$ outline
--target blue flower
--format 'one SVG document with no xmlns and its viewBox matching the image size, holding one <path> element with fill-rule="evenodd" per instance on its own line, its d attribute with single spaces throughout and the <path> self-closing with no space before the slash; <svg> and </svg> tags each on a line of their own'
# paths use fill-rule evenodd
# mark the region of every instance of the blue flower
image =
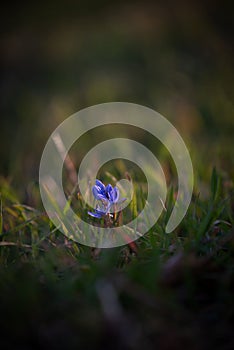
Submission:
<svg viewBox="0 0 234 350">
<path fill-rule="evenodd" d="M 103 207 L 97 206 L 95 210 L 95 212 L 92 212 L 88 211 L 88 214 L 93 217 L 97 218 L 101 218 L 107 214 L 108 210 L 107 208 Z"/>
<path fill-rule="evenodd" d="M 100 180 L 96 180 L 96 184 L 92 189 L 93 194 L 96 199 L 99 200 L 110 202 L 112 204 L 117 203 L 119 198 L 119 189 L 116 187 L 113 188 L 109 183 L 106 187 Z"/>
<path fill-rule="evenodd" d="M 102 204 L 97 206 L 94 213 L 90 212 L 87 213 L 93 217 L 100 218 L 110 213 L 110 209 L 112 205 L 121 202 L 126 199 L 123 199 L 119 201 L 119 189 L 115 186 L 116 187 L 112 187 L 109 183 L 106 187 L 100 180 L 96 179 L 95 184 L 96 185 L 92 187 L 92 192 L 96 200 L 98 200 L 102 202 Z"/>
</svg>

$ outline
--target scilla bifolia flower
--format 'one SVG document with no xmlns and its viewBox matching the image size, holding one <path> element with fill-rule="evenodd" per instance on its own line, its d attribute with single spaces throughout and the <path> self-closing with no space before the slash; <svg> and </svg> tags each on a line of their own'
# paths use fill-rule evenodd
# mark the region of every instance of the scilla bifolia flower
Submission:
<svg viewBox="0 0 234 350">
<path fill-rule="evenodd" d="M 119 199 L 120 193 L 119 195 L 119 190 L 116 186 L 112 187 L 109 183 L 106 187 L 100 180 L 96 179 L 95 186 L 92 187 L 92 192 L 96 200 L 100 201 L 101 204 L 96 206 L 95 212 L 87 212 L 91 216 L 99 219 L 103 218 L 105 227 L 110 227 L 113 225 L 120 224 L 122 220 L 122 211 L 116 212 L 117 205 L 121 203 L 127 199 L 125 198 Z M 137 254 L 137 247 L 136 243 L 131 241 L 128 236 L 122 231 L 122 235 L 128 246 L 131 253 Z M 100 253 L 98 250 L 98 254 Z"/>
<path fill-rule="evenodd" d="M 109 218 L 114 216 L 111 214 L 111 210 L 113 213 L 116 205 L 124 201 L 126 199 L 124 198 L 119 200 L 119 189 L 115 186 L 116 187 L 112 187 L 109 183 L 106 187 L 100 180 L 96 179 L 95 186 L 92 187 L 92 192 L 96 200 L 100 201 L 102 203 L 101 204 L 97 206 L 94 212 L 88 212 L 89 215 L 96 218 L 109 217 Z"/>
</svg>

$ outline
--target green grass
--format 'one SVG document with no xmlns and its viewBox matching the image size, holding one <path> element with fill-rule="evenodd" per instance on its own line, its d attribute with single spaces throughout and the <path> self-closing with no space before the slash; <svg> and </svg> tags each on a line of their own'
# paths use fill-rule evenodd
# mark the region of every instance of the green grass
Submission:
<svg viewBox="0 0 234 350">
<path fill-rule="evenodd" d="M 14 9 L 11 5 L 2 7 L 2 60 L 0 151 L 0 184 L 0 349 L 124 349 L 234 350 L 234 270 L 234 165 L 233 148 L 234 116 L 233 53 L 232 46 L 233 2 L 181 1 L 177 3 L 165 1 L 92 1 L 72 1 L 57 1 L 55 5 L 20 2 Z M 106 139 L 125 136 L 143 144 L 153 152 L 162 166 L 167 180 L 168 192 L 166 207 L 156 225 L 143 237 L 137 241 L 137 253 L 127 246 L 111 249 L 95 250 L 71 241 L 55 228 L 44 212 L 37 183 L 39 163 L 46 141 L 55 128 L 70 115 L 96 103 L 123 101 L 145 105 L 165 116 L 177 129 L 187 145 L 194 167 L 195 183 L 192 201 L 187 214 L 176 230 L 169 234 L 165 233 L 166 224 L 173 206 L 176 192 L 176 170 L 169 153 L 153 136 L 133 127 L 104 125 L 85 134 L 74 144 L 69 153 L 76 169 L 87 151 Z M 134 165 L 113 161 L 103 165 L 101 178 L 105 183 L 124 178 L 126 170 L 133 169 L 131 174 L 137 190 L 134 200 L 124 214 L 124 220 L 129 221 L 145 203 L 144 173 Z M 73 207 L 82 218 L 89 220 L 83 199 L 72 193 L 72 185 L 66 183 L 69 177 L 64 168 L 64 187 Z"/>
<path fill-rule="evenodd" d="M 234 345 L 232 328 L 234 319 L 234 306 L 233 302 L 234 280 L 233 185 L 222 178 L 214 168 L 207 190 L 208 195 L 203 199 L 195 192 L 189 209 L 183 221 L 175 231 L 169 234 L 165 234 L 165 228 L 174 200 L 174 189 L 170 187 L 166 204 L 167 211 L 163 212 L 159 220 L 147 234 L 137 241 L 138 253 L 134 252 L 127 246 L 97 251 L 69 240 L 52 225 L 42 207 L 36 205 L 37 209 L 20 203 L 8 180 L 1 178 L 0 235 L 0 286 L 1 340 L 2 348 L 29 349 L 39 348 L 72 349 L 101 349 L 109 347 L 116 349 L 155 349 L 186 349 L 232 349 Z M 143 202 L 144 191 L 139 191 L 136 201 Z M 131 205 L 129 211 L 136 212 L 136 205 Z M 38 197 L 37 189 L 35 188 L 35 202 Z M 87 216 L 84 206 L 82 215 Z"/>
</svg>

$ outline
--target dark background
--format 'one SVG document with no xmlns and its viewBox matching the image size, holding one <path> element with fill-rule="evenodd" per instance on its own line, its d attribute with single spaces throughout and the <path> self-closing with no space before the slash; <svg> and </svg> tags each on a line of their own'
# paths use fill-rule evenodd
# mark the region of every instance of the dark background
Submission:
<svg viewBox="0 0 234 350">
<path fill-rule="evenodd" d="M 234 124 L 234 75 L 232 38 L 233 30 L 233 1 L 115 1 L 59 1 L 10 2 L 0 7 L 1 48 L 0 61 L 0 285 L 0 343 L 2 349 L 148 349 L 233 350 L 234 309 L 233 305 L 234 285 L 233 190 L 234 168 L 233 146 Z M 54 227 L 42 209 L 38 185 L 38 168 L 44 146 L 52 131 L 65 119 L 81 109 L 91 105 L 111 101 L 126 101 L 145 105 L 159 112 L 171 121 L 181 134 L 189 149 L 194 167 L 195 183 L 193 198 L 185 218 L 174 232 L 166 235 L 165 227 L 176 197 L 173 187 L 174 176 L 168 187 L 167 211 L 163 211 L 159 221 L 147 234 L 136 242 L 135 250 L 129 245 L 113 249 L 93 250 L 70 240 Z M 74 164 L 95 143 L 107 136 L 115 136 L 118 130 L 101 127 L 82 137 L 82 149 L 71 149 Z M 148 135 L 130 128 L 124 132 L 157 151 L 154 141 Z M 75 202 L 84 216 L 88 216 L 85 204 L 74 192 Z M 134 175 L 138 185 L 144 176 L 139 171 Z M 121 165 L 114 163 L 113 167 L 121 178 Z M 107 163 L 106 170 L 112 171 L 111 165 Z M 138 200 L 143 200 L 140 190 Z M 131 210 L 134 214 L 134 200 Z"/>
<path fill-rule="evenodd" d="M 31 181 L 37 181 L 40 156 L 46 141 L 50 134 L 61 121 L 81 109 L 94 104 L 112 101 L 125 101 L 146 105 L 156 110 L 170 120 L 180 132 L 187 143 L 196 166 L 197 176 L 208 176 L 214 164 L 224 172 L 233 173 L 232 141 L 234 128 L 233 83 L 233 55 L 232 36 L 233 10 L 232 1 L 215 2 L 211 1 L 117 1 L 69 1 L 31 2 L 25 1 L 14 4 L 10 2 L 1 9 L 1 71 L 0 96 L 1 100 L 0 157 L 0 171 L 2 175 L 9 177 L 16 188 L 22 189 Z M 206 169 L 198 167 L 200 163 L 204 164 Z"/>
</svg>

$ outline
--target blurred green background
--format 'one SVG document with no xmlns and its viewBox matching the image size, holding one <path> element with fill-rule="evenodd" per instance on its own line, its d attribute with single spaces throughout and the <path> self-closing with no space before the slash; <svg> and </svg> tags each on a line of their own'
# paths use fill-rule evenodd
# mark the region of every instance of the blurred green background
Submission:
<svg viewBox="0 0 234 350">
<path fill-rule="evenodd" d="M 233 350 L 234 292 L 233 184 L 234 174 L 233 140 L 234 132 L 234 76 L 232 35 L 233 31 L 233 1 L 169 0 L 149 1 L 92 1 L 58 0 L 43 2 L 23 1 L 1 5 L 0 18 L 1 35 L 0 76 L 0 283 L 0 317 L 1 349 L 107 349 L 152 349 L 228 350 Z M 126 246 L 100 251 L 70 241 L 55 228 L 42 210 L 38 186 L 38 172 L 41 155 L 48 137 L 61 122 L 72 114 L 91 105 L 112 101 L 124 101 L 145 105 L 159 112 L 175 125 L 189 148 L 195 172 L 195 190 L 187 215 L 175 231 L 168 235 L 164 229 L 173 206 L 176 194 L 174 168 L 167 161 L 168 156 L 149 135 L 133 128 L 99 128 L 83 136 L 80 145 L 72 146 L 71 155 L 76 166 L 91 147 L 105 138 L 128 133 L 133 139 L 139 140 L 162 158 L 164 170 L 169 180 L 166 208 L 157 224 L 133 246 Z M 104 168 L 119 179 L 125 171 L 122 162 L 107 163 Z M 74 201 L 84 216 L 88 216 L 85 204 L 74 192 Z M 138 200 L 142 200 L 141 185 L 130 210 L 133 214 Z M 131 165 L 136 182 L 145 176 Z"/>
<path fill-rule="evenodd" d="M 14 5 L 5 5 L 1 11 L 1 34 L 2 39 L 1 68 L 1 95 L 0 173 L 10 178 L 13 186 L 23 193 L 27 187 L 38 180 L 38 168 L 41 154 L 46 141 L 50 134 L 61 121 L 79 110 L 94 104 L 112 101 L 126 101 L 145 105 L 156 110 L 170 120 L 179 131 L 189 147 L 195 167 L 197 182 L 201 176 L 207 179 L 210 175 L 211 169 L 214 165 L 225 174 L 234 175 L 233 165 L 232 142 L 234 129 L 233 82 L 234 70 L 233 66 L 232 23 L 233 6 L 231 1 L 216 2 L 212 1 L 131 1 L 60 1 L 43 3 L 23 1 Z"/>
</svg>

